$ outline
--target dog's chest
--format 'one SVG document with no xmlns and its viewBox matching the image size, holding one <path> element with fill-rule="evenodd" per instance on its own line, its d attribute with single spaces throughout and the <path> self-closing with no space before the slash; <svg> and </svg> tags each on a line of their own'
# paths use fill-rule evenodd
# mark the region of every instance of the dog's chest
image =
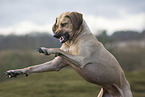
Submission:
<svg viewBox="0 0 145 97">
<path fill-rule="evenodd" d="M 76 46 L 71 46 L 69 47 L 64 49 L 64 51 L 69 53 L 70 54 L 75 55 L 79 55 L 79 48 Z"/>
</svg>

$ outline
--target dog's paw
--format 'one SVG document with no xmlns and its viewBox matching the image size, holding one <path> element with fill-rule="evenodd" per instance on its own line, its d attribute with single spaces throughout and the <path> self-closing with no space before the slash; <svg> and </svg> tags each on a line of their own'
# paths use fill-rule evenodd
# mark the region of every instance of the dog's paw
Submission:
<svg viewBox="0 0 145 97">
<path fill-rule="evenodd" d="M 22 71 L 12 70 L 8 70 L 10 71 L 6 71 L 5 73 L 9 78 L 18 77 L 16 76 L 20 75 L 24 73 Z"/>
<path fill-rule="evenodd" d="M 47 48 L 43 47 L 41 47 L 37 49 L 38 52 L 43 54 L 46 55 L 50 55 L 47 50 Z"/>
</svg>

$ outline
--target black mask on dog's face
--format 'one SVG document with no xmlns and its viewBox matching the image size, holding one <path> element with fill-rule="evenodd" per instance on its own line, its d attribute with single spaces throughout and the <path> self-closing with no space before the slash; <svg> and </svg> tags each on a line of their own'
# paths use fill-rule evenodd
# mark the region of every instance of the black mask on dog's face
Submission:
<svg viewBox="0 0 145 97">
<path fill-rule="evenodd" d="M 60 40 L 61 43 L 65 43 L 68 39 L 69 40 L 70 35 L 69 34 L 68 32 L 63 33 L 65 34 L 56 33 L 52 36 Z"/>
</svg>

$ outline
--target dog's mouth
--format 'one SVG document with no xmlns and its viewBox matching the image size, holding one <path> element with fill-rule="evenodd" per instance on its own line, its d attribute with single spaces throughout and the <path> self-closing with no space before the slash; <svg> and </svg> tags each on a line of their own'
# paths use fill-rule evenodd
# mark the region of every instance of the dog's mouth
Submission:
<svg viewBox="0 0 145 97">
<path fill-rule="evenodd" d="M 61 43 L 65 43 L 69 38 L 70 36 L 68 32 L 66 32 L 63 34 L 56 33 L 52 36 L 60 40 Z"/>
</svg>

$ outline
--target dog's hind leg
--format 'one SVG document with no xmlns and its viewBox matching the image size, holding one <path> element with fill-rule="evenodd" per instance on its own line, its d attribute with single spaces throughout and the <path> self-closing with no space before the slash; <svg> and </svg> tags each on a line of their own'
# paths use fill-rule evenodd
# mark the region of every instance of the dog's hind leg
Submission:
<svg viewBox="0 0 145 97">
<path fill-rule="evenodd" d="M 98 95 L 97 97 L 112 97 L 110 93 L 109 93 L 107 89 L 103 88 L 101 88 L 101 90 Z"/>
<path fill-rule="evenodd" d="M 97 97 L 102 97 L 103 95 L 103 89 L 102 87 Z"/>
</svg>

